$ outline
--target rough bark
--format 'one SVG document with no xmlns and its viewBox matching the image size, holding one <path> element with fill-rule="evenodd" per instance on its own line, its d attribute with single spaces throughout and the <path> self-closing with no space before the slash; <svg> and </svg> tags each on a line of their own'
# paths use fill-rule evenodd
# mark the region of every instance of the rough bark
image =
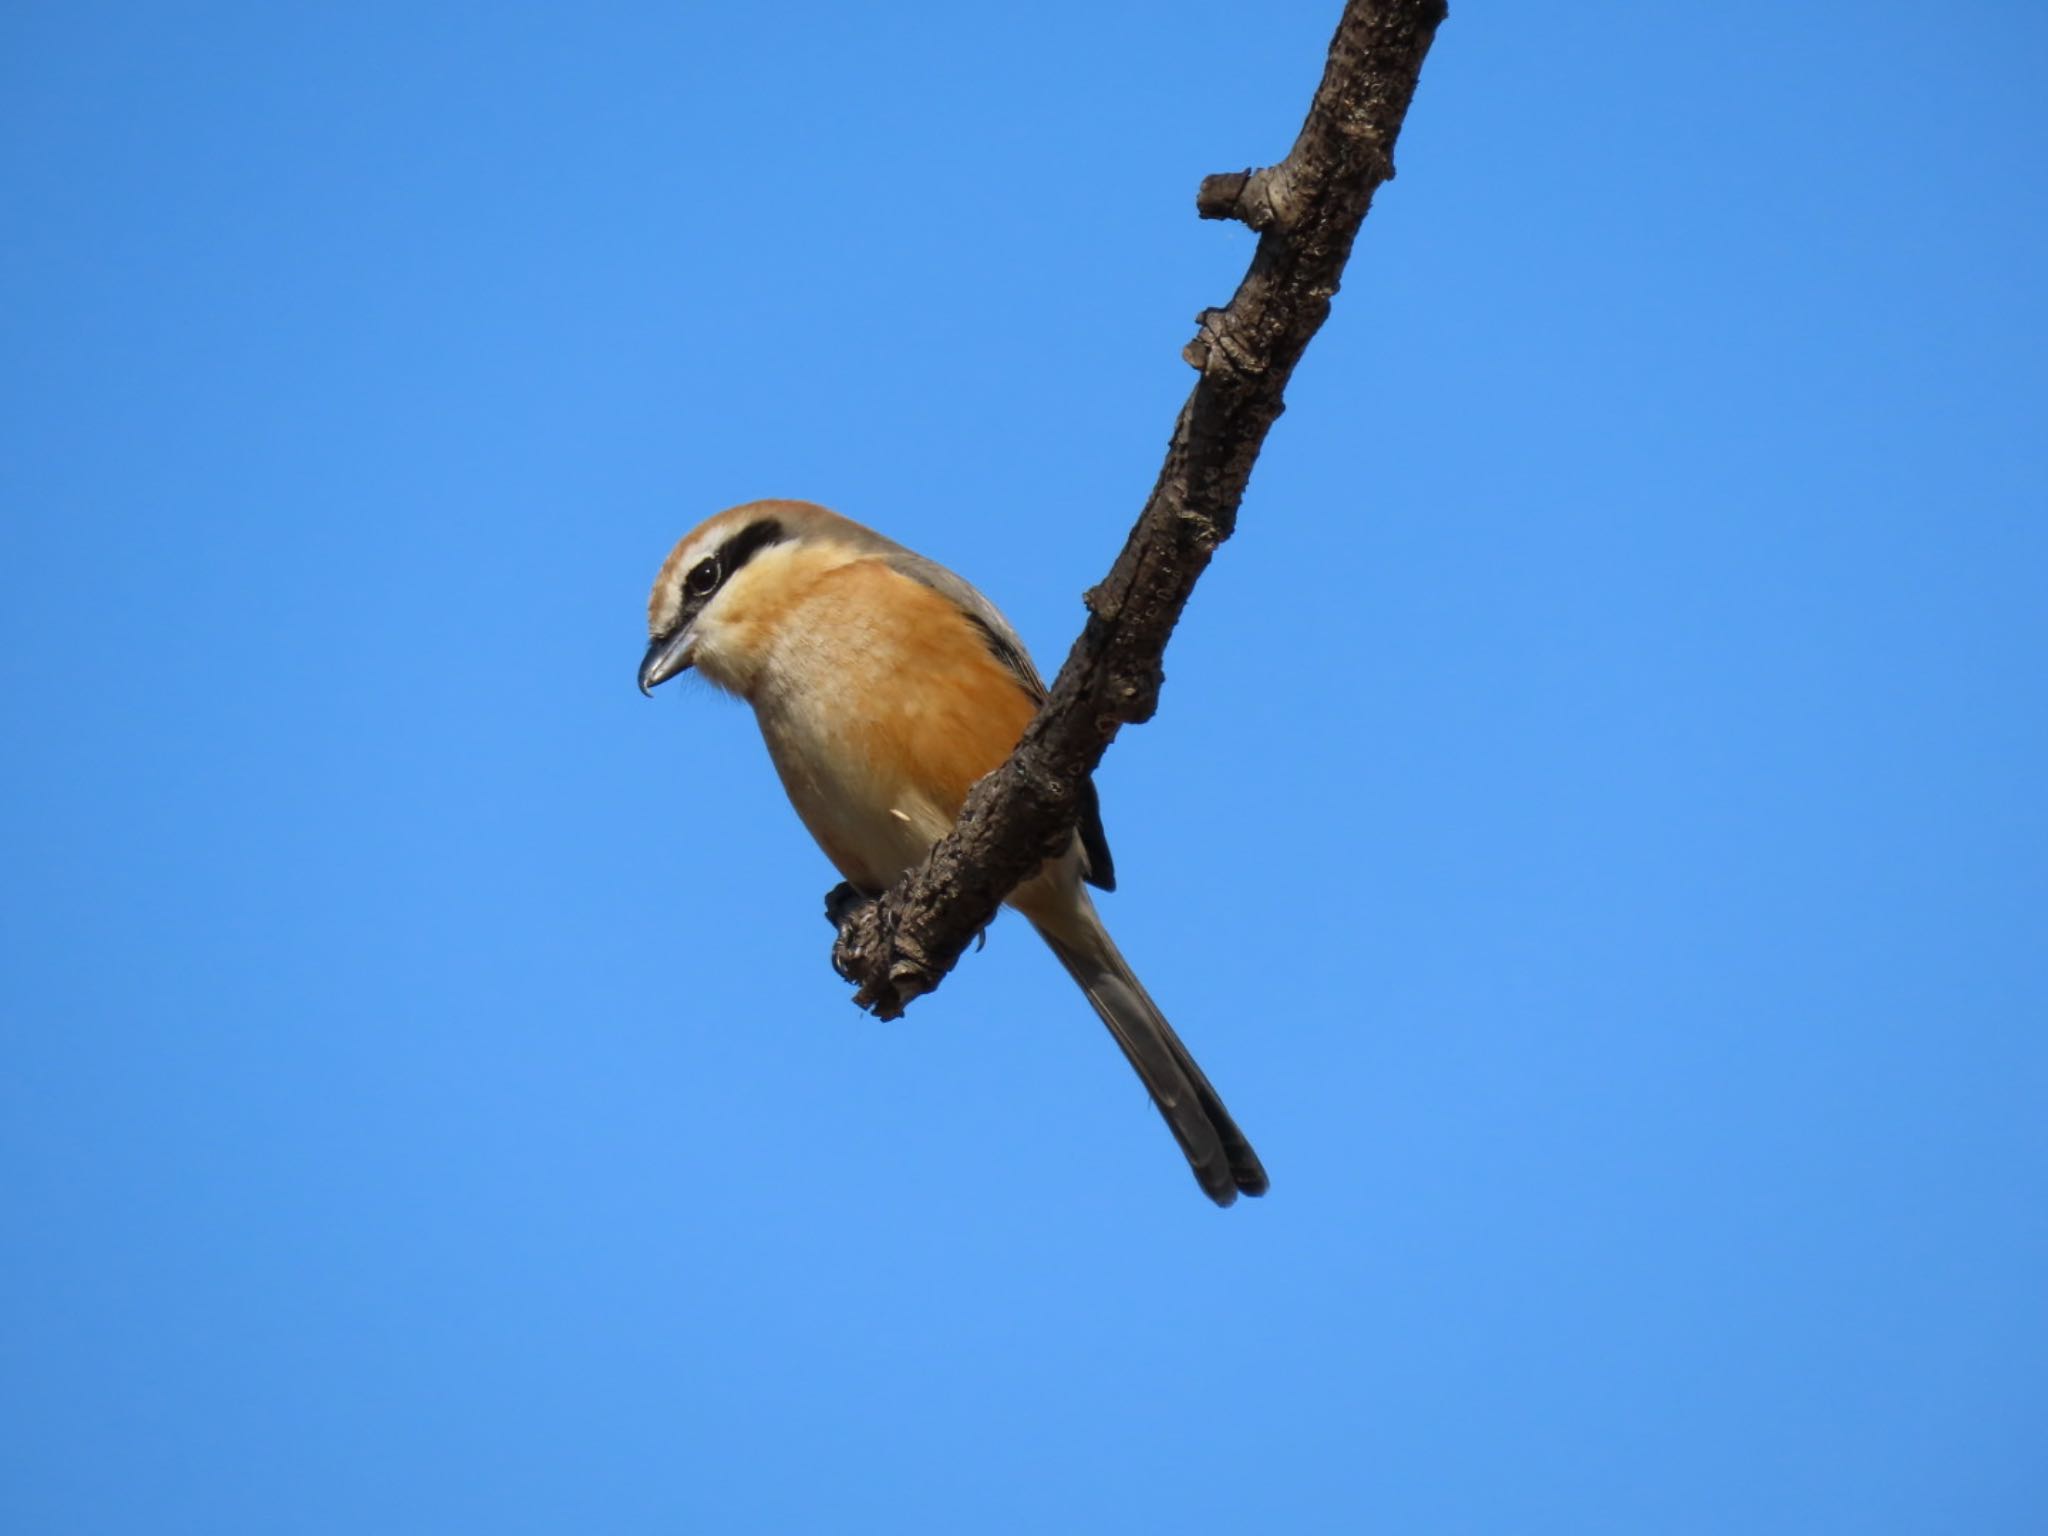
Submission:
<svg viewBox="0 0 2048 1536">
<path fill-rule="evenodd" d="M 858 989 L 855 1001 L 886 1020 L 938 984 L 1016 886 L 1067 844 L 1077 820 L 1079 791 L 1121 726 L 1147 720 L 1156 708 L 1166 644 L 1202 570 L 1232 530 L 1256 457 L 1282 406 L 1285 383 L 1328 311 L 1359 228 L 1379 185 L 1394 175 L 1392 153 L 1427 51 L 1446 10 L 1443 0 L 1349 0 L 1332 41 L 1326 70 L 1295 144 L 1284 160 L 1267 168 L 1209 176 L 1196 197 L 1200 217 L 1241 220 L 1262 235 L 1248 272 L 1228 305 L 1204 311 L 1182 357 L 1201 375 L 1179 415 L 1159 478 L 1109 575 L 1085 596 L 1090 615 L 1039 713 L 1009 760 L 972 789 L 955 830 L 924 860 L 875 901 L 828 899 L 828 915 L 839 928 L 833 964 Z"/>
</svg>

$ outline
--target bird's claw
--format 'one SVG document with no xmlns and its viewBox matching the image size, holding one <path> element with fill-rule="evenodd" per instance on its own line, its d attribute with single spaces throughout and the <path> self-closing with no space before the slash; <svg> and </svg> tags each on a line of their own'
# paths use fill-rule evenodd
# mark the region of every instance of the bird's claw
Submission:
<svg viewBox="0 0 2048 1536">
<path fill-rule="evenodd" d="M 847 881 L 843 881 L 825 894 L 824 910 L 828 920 L 836 929 L 843 929 L 851 918 L 864 906 L 876 899 Z"/>
</svg>

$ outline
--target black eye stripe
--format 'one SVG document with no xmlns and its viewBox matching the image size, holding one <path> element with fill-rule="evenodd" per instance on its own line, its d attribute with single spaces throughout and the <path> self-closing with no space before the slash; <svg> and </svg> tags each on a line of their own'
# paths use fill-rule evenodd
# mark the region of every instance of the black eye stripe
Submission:
<svg viewBox="0 0 2048 1536">
<path fill-rule="evenodd" d="M 755 521 L 728 538 L 718 551 L 718 560 L 723 578 L 727 580 L 757 554 L 783 539 L 784 531 L 780 521 L 769 518 Z"/>
<path fill-rule="evenodd" d="M 715 553 L 699 560 L 686 574 L 682 583 L 682 602 L 675 623 L 665 632 L 672 635 L 696 617 L 714 594 L 741 568 L 763 550 L 784 540 L 785 531 L 780 521 L 770 518 L 757 520 L 730 536 Z"/>
</svg>

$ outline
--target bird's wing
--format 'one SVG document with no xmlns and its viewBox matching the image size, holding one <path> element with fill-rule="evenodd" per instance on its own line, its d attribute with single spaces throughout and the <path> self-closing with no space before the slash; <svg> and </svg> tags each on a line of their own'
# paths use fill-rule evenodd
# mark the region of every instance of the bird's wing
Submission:
<svg viewBox="0 0 2048 1536">
<path fill-rule="evenodd" d="M 1035 703 L 1042 703 L 1048 693 L 1022 641 L 997 607 L 969 583 L 944 566 L 900 547 L 886 557 L 892 568 L 947 597 L 982 632 L 991 652 L 1005 665 Z"/>
<path fill-rule="evenodd" d="M 882 555 L 892 568 L 941 594 L 954 604 L 982 634 L 990 650 L 1018 682 L 1035 705 L 1043 705 L 1048 692 L 1021 639 L 997 607 L 968 582 L 944 566 L 884 539 L 890 546 Z M 1091 779 L 1082 781 L 1077 829 L 1083 849 L 1087 882 L 1107 892 L 1115 889 L 1114 863 L 1102 824 L 1098 795 Z"/>
</svg>

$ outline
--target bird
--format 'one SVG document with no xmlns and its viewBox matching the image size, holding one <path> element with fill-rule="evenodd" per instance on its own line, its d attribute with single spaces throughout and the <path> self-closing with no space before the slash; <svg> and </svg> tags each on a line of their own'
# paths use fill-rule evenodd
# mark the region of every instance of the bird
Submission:
<svg viewBox="0 0 2048 1536">
<path fill-rule="evenodd" d="M 783 787 L 798 817 L 845 881 L 864 897 L 879 896 L 951 830 L 971 786 L 1009 757 L 1047 692 L 1016 631 L 988 599 L 953 571 L 813 502 L 762 499 L 715 513 L 679 540 L 659 568 L 648 604 L 648 643 L 637 674 L 643 694 L 689 670 L 750 704 Z M 1268 1174 L 1214 1088 L 1113 942 L 1087 889 L 1114 890 L 1115 875 L 1093 783 L 1082 785 L 1080 822 L 1068 846 L 1015 889 L 1006 902 L 1030 923 L 1078 985 L 1143 1083 L 1206 1195 L 1219 1206 L 1267 1192 Z"/>
</svg>

